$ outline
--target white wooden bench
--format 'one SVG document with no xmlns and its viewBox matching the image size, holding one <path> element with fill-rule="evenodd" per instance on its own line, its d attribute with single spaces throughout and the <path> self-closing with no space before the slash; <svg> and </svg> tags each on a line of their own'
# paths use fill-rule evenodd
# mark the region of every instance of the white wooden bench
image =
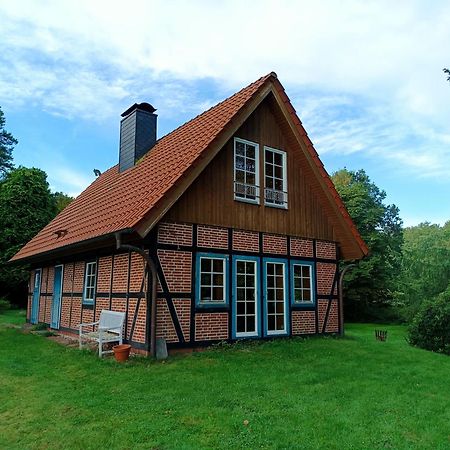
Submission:
<svg viewBox="0 0 450 450">
<path fill-rule="evenodd" d="M 82 349 L 82 339 L 98 342 L 98 350 L 100 359 L 104 354 L 113 353 L 112 350 L 108 351 L 103 351 L 103 343 L 116 342 L 123 343 L 123 326 L 125 318 L 125 314 L 126 313 L 106 310 L 102 310 L 100 316 L 99 321 L 90 323 L 81 323 L 79 326 L 79 348 Z M 83 330 L 87 327 L 91 328 L 88 332 Z"/>
</svg>

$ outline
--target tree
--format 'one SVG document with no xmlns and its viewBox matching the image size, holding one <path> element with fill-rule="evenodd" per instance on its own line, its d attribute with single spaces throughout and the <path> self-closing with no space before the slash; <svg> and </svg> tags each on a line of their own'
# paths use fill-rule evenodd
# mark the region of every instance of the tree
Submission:
<svg viewBox="0 0 450 450">
<path fill-rule="evenodd" d="M 19 142 L 13 137 L 11 133 L 7 132 L 4 127 L 6 122 L 5 119 L 4 114 L 0 106 L 0 178 L 4 177 L 7 172 L 13 168 L 12 159 L 13 161 L 12 153 L 15 145 Z"/>
<path fill-rule="evenodd" d="M 412 319 L 424 301 L 435 297 L 450 287 L 450 221 L 443 226 L 427 223 L 423 223 L 413 227 L 405 228 L 404 233 L 404 238 L 402 262 L 399 277 L 397 297 L 400 302 L 405 305 L 405 312 L 408 320 Z"/>
<path fill-rule="evenodd" d="M 370 250 L 370 255 L 358 263 L 357 267 L 349 272 L 344 283 L 345 313 L 347 318 L 353 320 L 373 320 L 385 317 L 387 311 L 386 307 L 392 304 L 396 287 L 396 279 L 401 261 L 401 252 L 403 240 L 402 221 L 399 215 L 399 209 L 394 205 L 385 205 L 386 193 L 371 182 L 364 170 L 354 171 L 343 169 L 332 174 L 332 179 L 348 211 L 360 233 Z"/>
<path fill-rule="evenodd" d="M 19 167 L 8 172 L 0 184 L 0 236 L 0 294 L 14 301 L 19 297 L 27 297 L 22 295 L 29 277 L 28 267 L 12 266 L 6 262 L 56 215 L 56 209 L 55 200 L 49 189 L 46 173 L 40 169 Z"/>
<path fill-rule="evenodd" d="M 74 198 L 65 194 L 62 192 L 56 192 L 52 194 L 54 199 L 57 213 L 61 212 L 66 207 L 74 200 Z"/>
</svg>

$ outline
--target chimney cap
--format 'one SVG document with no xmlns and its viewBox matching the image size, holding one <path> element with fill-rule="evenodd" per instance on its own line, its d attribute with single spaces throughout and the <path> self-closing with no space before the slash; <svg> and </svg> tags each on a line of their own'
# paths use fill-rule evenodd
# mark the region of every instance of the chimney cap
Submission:
<svg viewBox="0 0 450 450">
<path fill-rule="evenodd" d="M 125 117 L 132 113 L 133 111 L 137 109 L 151 113 L 154 113 L 156 110 L 151 104 L 145 102 L 138 104 L 136 103 L 130 107 L 124 112 L 121 115 L 121 117 Z"/>
</svg>

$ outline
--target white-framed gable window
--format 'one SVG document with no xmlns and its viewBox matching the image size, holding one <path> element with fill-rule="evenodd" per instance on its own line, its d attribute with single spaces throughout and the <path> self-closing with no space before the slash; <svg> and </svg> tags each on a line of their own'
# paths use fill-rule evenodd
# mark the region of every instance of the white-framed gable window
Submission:
<svg viewBox="0 0 450 450">
<path fill-rule="evenodd" d="M 287 181 L 287 163 L 286 152 L 280 150 L 264 146 L 264 179 L 265 183 L 264 188 L 264 199 L 265 205 L 283 208 L 287 209 L 288 204 Z"/>
<path fill-rule="evenodd" d="M 239 138 L 234 138 L 234 198 L 237 200 L 259 204 L 259 144 Z"/>
</svg>

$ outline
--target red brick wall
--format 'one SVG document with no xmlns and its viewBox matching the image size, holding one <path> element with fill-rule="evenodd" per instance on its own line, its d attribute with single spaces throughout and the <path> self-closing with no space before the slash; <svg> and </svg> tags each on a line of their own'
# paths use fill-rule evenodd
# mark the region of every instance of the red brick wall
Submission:
<svg viewBox="0 0 450 450">
<path fill-rule="evenodd" d="M 195 315 L 195 339 L 200 341 L 207 340 L 215 340 L 228 339 L 228 313 L 224 312 L 225 313 L 200 313 Z"/>
<path fill-rule="evenodd" d="M 163 222 L 158 225 L 158 242 L 161 243 L 190 246 L 192 245 L 192 232 L 193 228 L 192 225 L 177 223 L 165 223 Z"/>
<path fill-rule="evenodd" d="M 127 252 L 123 254 L 115 255 L 114 260 L 114 270 L 112 288 L 112 292 L 127 292 L 128 280 L 128 261 L 129 257 Z"/>
<path fill-rule="evenodd" d="M 233 250 L 238 251 L 259 252 L 259 233 L 255 232 L 239 230 L 233 230 L 232 235 L 232 242 Z"/>
<path fill-rule="evenodd" d="M 197 229 L 197 245 L 200 247 L 204 247 L 222 249 L 228 249 L 228 232 L 226 228 L 215 227 L 205 226 L 199 225 Z"/>
<path fill-rule="evenodd" d="M 78 330 L 78 327 L 81 322 L 81 303 L 82 299 L 78 296 L 74 296 L 72 299 L 71 323 L 71 328 Z"/>
<path fill-rule="evenodd" d="M 325 317 L 328 304 L 328 300 L 318 300 L 317 305 L 318 303 L 318 314 L 319 324 L 319 328 L 318 333 L 322 333 Z"/>
<path fill-rule="evenodd" d="M 158 299 L 157 304 L 157 323 L 156 334 L 157 338 L 165 338 L 167 342 L 178 342 L 176 331 L 165 299 Z"/>
<path fill-rule="evenodd" d="M 134 330 L 133 336 L 131 337 L 133 341 L 143 343 L 145 342 L 146 330 L 146 314 L 147 310 L 146 299 L 142 298 L 140 301 L 139 306 L 137 317 Z M 134 309 L 133 311 L 133 317 L 134 315 Z"/>
<path fill-rule="evenodd" d="M 292 311 L 292 335 L 312 334 L 316 333 L 315 322 L 315 311 Z"/>
<path fill-rule="evenodd" d="M 98 259 L 97 274 L 97 292 L 106 293 L 110 291 L 111 275 L 112 259 L 111 255 L 106 257 L 102 257 Z"/>
<path fill-rule="evenodd" d="M 316 265 L 317 278 L 318 292 L 319 295 L 330 295 L 332 287 L 336 269 L 336 264 L 330 263 L 325 263 L 317 262 Z M 337 295 L 337 290 L 336 285 L 333 293 Z"/>
<path fill-rule="evenodd" d="M 85 264 L 83 261 L 77 261 L 79 262 L 75 262 L 74 273 L 73 291 L 78 293 L 82 293 L 83 291 L 84 276 Z"/>
<path fill-rule="evenodd" d="M 305 257 L 313 257 L 313 242 L 312 240 L 297 238 L 291 238 L 290 243 L 290 252 L 292 256 Z"/>
<path fill-rule="evenodd" d="M 316 241 L 316 254 L 317 258 L 330 259 L 336 259 L 336 244 L 332 242 L 318 241 Z"/>
<path fill-rule="evenodd" d="M 328 332 L 338 332 L 339 330 L 338 313 L 338 304 L 337 300 L 332 300 L 332 303 L 328 318 L 328 319 L 325 331 Z"/>
<path fill-rule="evenodd" d="M 287 237 L 279 235 L 263 234 L 263 253 L 280 254 L 284 255 L 287 254 Z"/>
<path fill-rule="evenodd" d="M 170 292 L 191 292 L 191 275 L 192 253 L 190 252 L 167 250 L 158 250 L 158 257 Z"/>
<path fill-rule="evenodd" d="M 136 253 L 131 253 L 130 277 L 130 282 L 129 291 L 134 293 L 142 291 L 141 289 L 145 272 L 145 268 L 146 264 L 142 256 Z M 143 288 L 146 289 L 146 285 L 145 282 Z"/>
<path fill-rule="evenodd" d="M 190 321 L 191 303 L 190 299 L 174 299 L 173 302 L 182 331 L 185 341 L 189 341 L 190 337 Z"/>
<path fill-rule="evenodd" d="M 70 322 L 71 298 L 70 296 L 64 296 L 62 297 L 61 308 L 61 315 L 60 326 L 64 328 L 70 328 L 71 325 Z"/>
</svg>

